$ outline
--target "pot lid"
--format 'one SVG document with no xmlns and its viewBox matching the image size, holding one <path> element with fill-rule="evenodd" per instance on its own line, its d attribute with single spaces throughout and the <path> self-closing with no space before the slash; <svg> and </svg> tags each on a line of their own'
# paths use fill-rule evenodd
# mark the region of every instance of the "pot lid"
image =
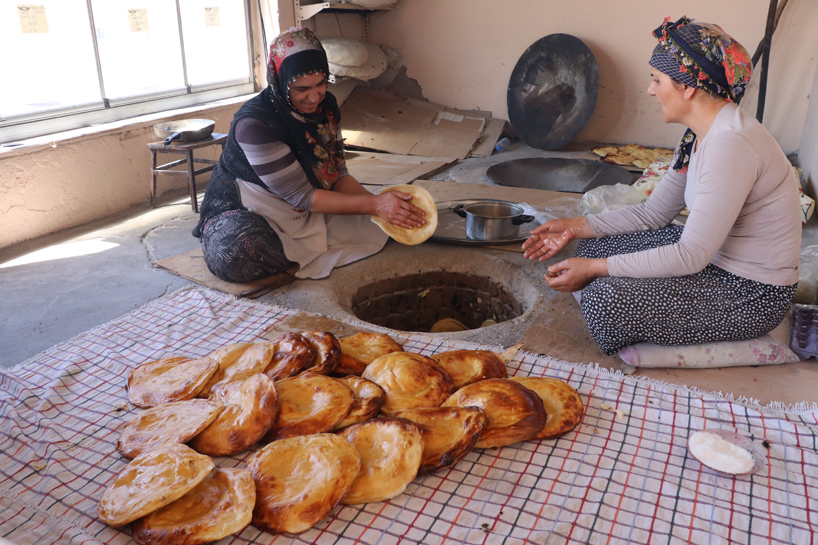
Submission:
<svg viewBox="0 0 818 545">
<path fill-rule="evenodd" d="M 594 110 L 599 84 L 599 71 L 594 55 L 580 39 L 567 34 L 552 34 L 535 42 L 521 56 L 512 73 L 509 83 L 507 97 L 509 120 L 516 134 L 529 146 L 545 150 L 555 150 L 571 142 L 585 126 Z"/>
</svg>

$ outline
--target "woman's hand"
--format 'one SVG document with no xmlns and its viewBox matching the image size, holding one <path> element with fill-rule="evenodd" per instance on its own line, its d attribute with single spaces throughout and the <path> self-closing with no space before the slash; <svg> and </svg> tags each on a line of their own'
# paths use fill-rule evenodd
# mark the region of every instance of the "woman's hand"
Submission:
<svg viewBox="0 0 818 545">
<path fill-rule="evenodd" d="M 584 217 L 580 216 L 571 218 L 551 220 L 531 231 L 530 237 L 523 243 L 524 257 L 534 260 L 544 261 L 552 257 L 574 238 L 589 238 L 595 236 Z"/>
<path fill-rule="evenodd" d="M 376 196 L 375 215 L 397 226 L 409 229 L 420 227 L 426 224 L 425 215 L 424 211 L 411 203 L 412 195 L 398 191 L 392 191 Z"/>
<path fill-rule="evenodd" d="M 580 258 L 570 258 L 548 268 L 547 273 L 543 276 L 546 282 L 553 290 L 564 292 L 574 292 L 582 289 L 596 278 L 608 276 L 607 259 L 603 258 L 598 259 Z"/>
</svg>

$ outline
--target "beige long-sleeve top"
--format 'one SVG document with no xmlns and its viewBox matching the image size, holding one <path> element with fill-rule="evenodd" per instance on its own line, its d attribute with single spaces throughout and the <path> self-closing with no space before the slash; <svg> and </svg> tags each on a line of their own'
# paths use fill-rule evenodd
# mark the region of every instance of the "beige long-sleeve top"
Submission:
<svg viewBox="0 0 818 545">
<path fill-rule="evenodd" d="M 800 203 L 797 182 L 792 166 L 775 140 L 761 124 L 734 104 L 728 104 L 720 110 L 705 137 L 699 139 L 697 148 L 691 155 L 687 174 L 669 169 L 646 202 L 611 212 L 586 217 L 596 237 L 666 227 L 686 205 L 690 213 L 680 242 L 649 250 L 608 258 L 608 269 L 611 276 L 646 278 L 682 276 L 699 272 L 710 263 L 739 276 L 767 284 L 786 286 L 797 283 L 801 241 Z"/>
</svg>

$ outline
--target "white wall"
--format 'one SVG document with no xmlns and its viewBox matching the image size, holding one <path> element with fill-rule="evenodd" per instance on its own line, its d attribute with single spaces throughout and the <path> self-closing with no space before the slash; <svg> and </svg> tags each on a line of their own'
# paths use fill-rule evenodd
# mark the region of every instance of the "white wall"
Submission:
<svg viewBox="0 0 818 545">
<path fill-rule="evenodd" d="M 763 36 L 769 0 L 692 0 L 682 3 L 666 0 L 632 0 L 628 2 L 604 2 L 597 0 L 516 0 L 502 3 L 495 0 L 399 0 L 394 9 L 371 16 L 371 41 L 391 46 L 399 50 L 408 75 L 418 81 L 428 100 L 456 108 L 488 110 L 507 120 L 506 92 L 511 72 L 523 52 L 538 39 L 553 33 L 568 33 L 581 39 L 593 51 L 600 69 L 600 86 L 595 113 L 576 140 L 675 146 L 683 131 L 682 127 L 662 124 L 654 100 L 645 92 L 650 80 L 648 60 L 656 41 L 650 34 L 668 15 L 674 20 L 685 14 L 701 21 L 717 23 L 753 53 Z M 774 43 L 765 121 L 788 154 L 798 148 L 808 101 L 804 80 L 811 83 L 815 69 L 814 53 L 818 44 L 818 2 L 811 0 L 790 0 Z"/>
<path fill-rule="evenodd" d="M 811 96 L 817 99 L 811 101 L 806 116 L 805 122 L 798 155 L 799 162 L 803 170 L 804 188 L 807 193 L 814 197 L 818 196 L 818 74 L 817 72 L 812 84 L 809 88 Z"/>
</svg>

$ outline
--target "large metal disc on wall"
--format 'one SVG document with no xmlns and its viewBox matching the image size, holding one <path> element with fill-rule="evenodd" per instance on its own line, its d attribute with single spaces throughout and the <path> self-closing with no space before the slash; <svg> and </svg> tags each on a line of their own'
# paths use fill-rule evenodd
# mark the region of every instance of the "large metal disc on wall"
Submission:
<svg viewBox="0 0 818 545">
<path fill-rule="evenodd" d="M 545 150 L 553 150 L 563 147 L 574 139 L 585 126 L 592 115 L 597 97 L 599 82 L 599 71 L 595 58 L 589 48 L 578 38 L 565 34 L 552 34 L 537 41 L 526 50 L 517 63 L 510 78 L 507 96 L 509 120 L 516 134 L 529 146 Z"/>
</svg>

